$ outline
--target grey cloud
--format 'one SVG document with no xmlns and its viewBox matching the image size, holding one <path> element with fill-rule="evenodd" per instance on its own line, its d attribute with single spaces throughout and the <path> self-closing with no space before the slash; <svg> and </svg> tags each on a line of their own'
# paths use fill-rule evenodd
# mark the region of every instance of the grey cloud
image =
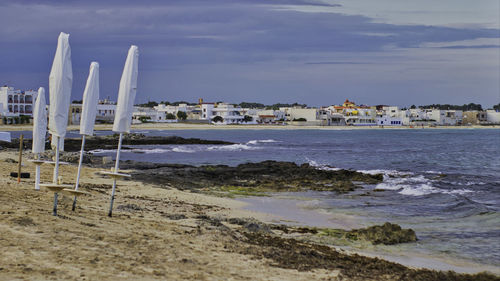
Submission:
<svg viewBox="0 0 500 281">
<path fill-rule="evenodd" d="M 229 0 L 117 1 L 49 1 L 21 0 L 2 3 L 3 15 L 0 19 L 0 47 L 3 51 L 2 66 L 10 72 L 0 71 L 0 79 L 9 79 L 9 73 L 33 72 L 42 77 L 30 80 L 34 84 L 48 76 L 58 34 L 61 30 L 70 33 L 75 71 L 75 98 L 81 93 L 90 60 L 97 60 L 101 62 L 104 92 L 114 94 L 129 44 L 139 44 L 141 54 L 140 63 L 143 87 L 151 98 L 160 97 L 164 88 L 182 92 L 183 86 L 189 93 L 203 91 L 203 87 L 186 86 L 191 83 L 208 84 L 207 94 L 231 96 L 235 89 L 254 86 L 261 92 L 280 91 L 287 92 L 286 86 L 259 77 L 261 84 L 248 82 L 261 65 L 280 71 L 287 68 L 275 66 L 314 64 L 345 65 L 364 67 L 371 61 L 373 66 L 400 60 L 394 53 L 388 53 L 387 49 L 417 49 L 425 42 L 450 42 L 480 38 L 495 38 L 499 37 L 497 29 L 461 28 L 398 25 L 375 23 L 369 18 L 362 16 L 350 16 L 332 13 L 306 13 L 295 11 L 270 9 L 269 5 L 298 5 L 337 6 L 321 1 L 293 0 L 280 0 L 276 1 L 254 0 L 233 1 Z M 299 68 L 289 74 L 292 80 L 302 80 L 303 70 Z M 217 75 L 206 81 L 205 76 L 211 71 L 195 72 L 199 69 L 214 68 Z M 378 53 L 391 54 L 383 60 L 369 58 Z M 300 89 L 321 87 L 317 84 L 304 82 Z M 164 78 L 160 75 L 176 77 L 175 81 Z M 360 55 L 365 56 L 359 61 L 352 58 Z M 371 36 L 374 34 L 391 34 L 391 36 Z M 26 20 L 18 20 L 27 14 Z M 301 93 L 288 89 L 296 95 Z"/>
<path fill-rule="evenodd" d="M 346 61 L 338 62 L 326 61 L 324 62 L 307 62 L 304 64 L 309 65 L 345 65 L 343 64 L 347 65 L 352 64 L 350 65 L 367 64 L 374 64 L 370 62 L 358 62 Z"/>
<path fill-rule="evenodd" d="M 500 45 L 453 45 L 451 46 L 446 46 L 438 47 L 436 48 L 445 49 L 488 49 L 486 48 L 500 49 Z"/>
</svg>

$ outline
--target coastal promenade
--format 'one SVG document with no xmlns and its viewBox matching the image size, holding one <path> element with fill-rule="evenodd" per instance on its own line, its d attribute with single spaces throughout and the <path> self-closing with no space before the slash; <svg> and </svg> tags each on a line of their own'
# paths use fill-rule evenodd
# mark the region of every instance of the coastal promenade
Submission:
<svg viewBox="0 0 500 281">
<path fill-rule="evenodd" d="M 416 126 L 412 127 L 406 126 L 387 126 L 383 127 L 377 126 L 308 126 L 286 125 L 221 125 L 199 124 L 173 123 L 145 123 L 141 124 L 136 124 L 132 125 L 132 130 L 380 130 L 429 129 L 435 130 L 436 129 L 500 129 L 500 125 L 482 126 L 478 125 L 466 126 Z M 0 125 L 0 131 L 31 131 L 33 126 L 30 124 L 25 125 Z M 112 124 L 95 124 L 95 130 L 100 131 L 108 131 L 112 130 Z M 67 127 L 69 131 L 74 131 L 79 130 L 79 125 L 71 125 Z"/>
</svg>

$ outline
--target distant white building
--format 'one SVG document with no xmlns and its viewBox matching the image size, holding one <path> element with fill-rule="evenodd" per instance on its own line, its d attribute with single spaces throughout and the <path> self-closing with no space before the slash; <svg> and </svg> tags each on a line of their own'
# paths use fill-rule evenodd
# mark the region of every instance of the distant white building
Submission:
<svg viewBox="0 0 500 281">
<path fill-rule="evenodd" d="M 411 126 L 414 125 L 418 126 L 423 125 L 455 126 L 461 124 L 463 117 L 463 110 L 442 110 L 433 108 L 431 109 L 426 109 L 416 108 L 407 110 L 401 115 L 403 120 L 403 125 Z"/>
<path fill-rule="evenodd" d="M 30 116 L 31 117 L 33 113 L 33 109 L 35 104 L 38 92 L 33 90 L 28 90 L 24 91 L 20 90 L 14 90 L 13 87 L 4 86 L 0 88 L 0 115 L 7 117 L 14 117 L 22 115 Z"/>
<path fill-rule="evenodd" d="M 255 113 L 251 115 L 258 124 L 274 124 L 279 122 L 283 122 L 285 119 L 285 113 L 284 111 L 269 109 L 267 110 L 255 110 Z"/>
<path fill-rule="evenodd" d="M 97 105 L 96 116 L 96 123 L 110 123 L 114 121 L 114 119 L 116 108 L 116 104 L 108 99 L 99 100 Z M 80 124 L 81 115 L 82 111 L 82 104 L 71 103 L 70 107 L 70 111 L 68 117 L 68 124 L 73 124 L 77 125 Z M 50 105 L 49 108 L 50 111 Z"/>
<path fill-rule="evenodd" d="M 408 126 L 419 125 L 417 126 L 424 125 L 433 125 L 437 122 L 428 116 L 428 110 L 426 110 L 418 108 L 413 108 L 415 109 L 409 109 L 405 111 L 404 110 L 401 114 L 403 125 Z"/>
<path fill-rule="evenodd" d="M 303 119 L 308 122 L 313 122 L 318 120 L 319 113 L 317 108 L 289 108 L 288 110 L 289 116 L 289 120 L 291 121 L 295 121 Z"/>
<path fill-rule="evenodd" d="M 138 120 L 137 123 L 139 123 L 143 121 L 154 122 L 166 122 L 165 115 L 163 112 L 158 111 L 153 108 L 147 107 L 134 107 L 134 110 L 132 115 L 132 119 L 134 120 Z"/>
<path fill-rule="evenodd" d="M 462 122 L 463 112 L 462 110 L 449 110 L 429 109 L 431 110 L 426 110 L 427 117 L 432 120 L 435 120 L 435 124 L 438 125 L 455 126 Z"/>
<path fill-rule="evenodd" d="M 381 110 L 377 112 L 377 116 L 376 121 L 377 121 L 377 125 L 382 126 L 401 126 L 403 125 L 403 121 L 405 114 L 405 112 L 400 110 L 397 106 L 383 106 Z"/>
<path fill-rule="evenodd" d="M 227 124 L 241 124 L 245 116 L 241 114 L 242 108 L 235 108 L 233 105 L 225 103 L 213 104 L 215 103 L 202 103 L 201 106 L 201 119 L 206 120 L 210 120 L 208 121 L 214 122 L 214 118 L 219 117 L 223 119 L 219 122 L 216 123 Z"/>
<path fill-rule="evenodd" d="M 488 123 L 493 124 L 500 124 L 500 112 L 498 112 L 494 110 L 487 110 L 486 113 L 486 118 Z"/>
<path fill-rule="evenodd" d="M 330 125 L 340 125 L 363 126 L 374 126 L 378 123 L 376 121 L 377 113 L 375 107 L 363 106 L 364 105 L 358 106 L 353 102 L 346 99 L 341 106 L 337 106 L 333 105 L 326 108 L 330 113 L 331 119 Z M 341 118 L 342 115 L 344 119 Z"/>
</svg>

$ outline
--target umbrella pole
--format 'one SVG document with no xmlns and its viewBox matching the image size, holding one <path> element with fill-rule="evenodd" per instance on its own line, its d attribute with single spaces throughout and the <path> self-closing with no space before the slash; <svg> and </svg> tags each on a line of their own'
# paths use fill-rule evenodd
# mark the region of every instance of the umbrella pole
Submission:
<svg viewBox="0 0 500 281">
<path fill-rule="evenodd" d="M 79 186 L 79 182 L 81 173 L 81 168 L 83 159 L 85 140 L 85 135 L 82 135 L 82 139 L 80 155 L 79 164 L 78 169 L 76 182 L 75 186 L 75 190 L 78 190 Z M 74 196 L 73 204 L 72 207 L 72 211 L 75 211 L 76 207 L 77 196 Z"/>
<path fill-rule="evenodd" d="M 18 175 L 17 182 L 20 183 L 21 181 L 21 173 L 22 159 L 23 141 L 23 134 L 20 135 L 19 144 L 19 152 L 18 169 Z"/>
<path fill-rule="evenodd" d="M 122 139 L 123 133 L 120 133 L 119 138 L 118 146 L 117 151 L 116 160 L 115 164 L 114 173 L 118 173 L 119 167 L 120 152 L 122 143 Z M 111 196 L 110 207 L 108 215 L 110 217 L 112 217 L 112 211 L 114 200 L 116 188 L 116 177 L 114 177 L 113 180 L 112 194 Z"/>
<path fill-rule="evenodd" d="M 57 184 L 59 169 L 59 157 L 60 141 L 60 137 L 58 136 L 56 136 L 56 148 L 55 159 L 55 163 L 53 175 L 53 184 Z"/>
<path fill-rule="evenodd" d="M 58 184 L 58 180 L 59 164 L 59 155 L 60 137 L 58 136 L 56 136 L 56 147 L 55 164 L 53 178 L 53 182 L 54 184 Z M 56 216 L 57 216 L 57 210 L 58 194 L 56 191 L 54 194 L 54 200 L 53 215 Z"/>
<path fill-rule="evenodd" d="M 40 164 L 36 164 L 36 177 L 35 186 L 35 190 L 40 190 Z M 40 156 L 37 152 L 36 159 L 37 160 L 39 160 Z"/>
</svg>

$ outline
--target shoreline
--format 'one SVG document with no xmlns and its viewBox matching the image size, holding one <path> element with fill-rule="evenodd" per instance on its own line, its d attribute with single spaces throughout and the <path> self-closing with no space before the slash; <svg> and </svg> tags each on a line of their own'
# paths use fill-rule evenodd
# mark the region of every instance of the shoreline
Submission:
<svg viewBox="0 0 500 281">
<path fill-rule="evenodd" d="M 277 234 L 270 237 L 266 231 L 248 232 L 227 220 L 232 218 L 256 220 L 253 227 L 261 228 L 259 221 L 281 221 L 281 216 L 272 213 L 252 210 L 248 202 L 167 188 L 132 180 L 119 181 L 113 219 L 106 216 L 111 181 L 95 173 L 101 169 L 83 166 L 81 189 L 90 194 L 79 199 L 77 212 L 71 212 L 71 197 L 64 195 L 60 198 L 59 217 L 51 216 L 52 192 L 33 190 L 34 165 L 29 161 L 25 152 L 23 171 L 32 173 L 32 177 L 18 184 L 7 173 L 16 166 L 5 159 L 16 159 L 16 151 L 0 151 L 0 187 L 4 196 L 0 197 L 0 211 L 5 215 L 0 218 L 0 246 L 5 249 L 0 261 L 4 265 L 0 270 L 0 275 L 7 279 L 16 279 L 28 277 L 36 279 L 73 279 L 85 277 L 102 280 L 147 278 L 152 279 L 172 278 L 177 279 L 288 279 L 305 280 L 328 278 L 335 280 L 339 276 L 352 280 L 392 280 L 404 272 L 432 277 L 450 273 L 431 272 L 425 269 L 407 268 L 378 259 L 366 258 L 362 256 L 379 256 L 379 254 L 335 247 L 331 248 L 308 242 L 301 242 L 300 236 Z M 59 168 L 65 182 L 72 183 L 76 170 L 76 165 L 66 165 Z M 348 261 L 354 267 L 345 272 L 330 264 L 332 258 L 340 255 L 340 263 Z M 51 181 L 52 166 L 42 166 L 42 182 Z M 323 249 L 309 257 L 287 256 L 296 253 L 308 252 Z M 326 249 L 335 256 L 321 258 Z M 367 269 L 360 265 L 373 264 Z"/>
<path fill-rule="evenodd" d="M 375 126 L 316 126 L 276 125 L 221 125 L 199 124 L 175 123 L 147 123 L 145 124 L 135 124 L 131 126 L 132 130 L 330 130 L 334 131 L 357 130 L 420 130 L 424 129 L 437 130 L 446 129 L 444 130 L 455 129 L 463 130 L 468 129 L 500 129 L 500 125 L 484 126 L 477 125 L 469 126 L 439 126 L 433 127 L 427 126 L 423 127 L 395 126 L 387 126 L 383 127 Z M 31 131 L 33 126 L 30 124 L 28 125 L 0 125 L 0 131 Z M 95 124 L 95 131 L 111 131 L 113 124 Z M 79 131 L 79 125 L 68 125 L 68 131 Z"/>
<path fill-rule="evenodd" d="M 256 212 L 263 212 L 270 215 L 261 217 L 262 221 L 268 223 L 280 223 L 299 226 L 308 227 L 338 228 L 347 230 L 355 228 L 365 227 L 364 223 L 360 223 L 363 218 L 340 213 L 332 213 L 318 209 L 312 209 L 307 207 L 304 203 L 311 199 L 306 197 L 298 199 L 289 198 L 288 195 L 281 199 L 278 193 L 277 196 L 265 197 L 253 197 L 237 198 L 236 200 L 247 204 L 239 207 L 246 211 Z M 358 254 L 370 257 L 375 257 L 415 268 L 423 268 L 446 271 L 450 270 L 460 273 L 477 273 L 485 271 L 500 275 L 500 268 L 490 265 L 486 265 L 468 260 L 445 256 L 437 256 L 430 253 L 418 253 L 414 252 L 410 254 L 403 250 L 398 249 L 398 245 L 382 246 L 383 250 L 379 247 L 370 246 L 362 249 L 351 246 L 342 246 L 336 245 L 334 246 L 354 254 Z M 267 209 L 260 211 L 263 205 L 263 200 L 268 202 L 277 211 L 273 213 Z"/>
</svg>

